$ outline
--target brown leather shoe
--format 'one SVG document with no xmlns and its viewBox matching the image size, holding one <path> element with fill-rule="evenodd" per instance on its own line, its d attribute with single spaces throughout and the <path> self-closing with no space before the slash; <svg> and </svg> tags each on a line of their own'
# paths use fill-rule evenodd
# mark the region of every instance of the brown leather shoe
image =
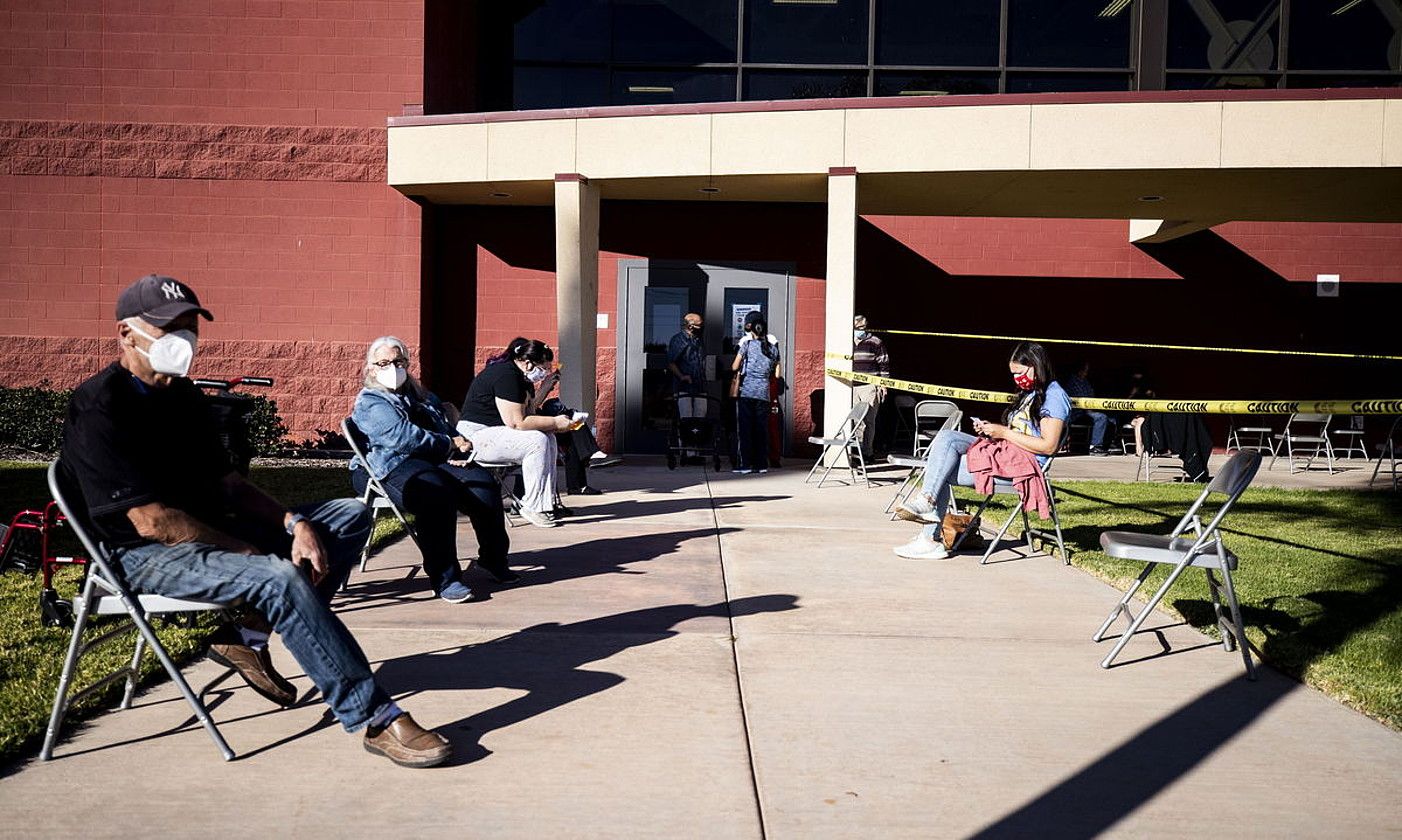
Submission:
<svg viewBox="0 0 1402 840">
<path fill-rule="evenodd" d="M 408 713 L 402 713 L 387 726 L 381 728 L 367 727 L 363 743 L 366 751 L 387 757 L 397 765 L 414 768 L 425 768 L 441 764 L 452 754 L 451 745 L 443 736 L 419 726 Z"/>
<path fill-rule="evenodd" d="M 235 631 L 220 630 L 211 640 L 207 654 L 211 660 L 237 671 L 254 691 L 270 701 L 283 707 L 290 707 L 296 704 L 297 694 L 295 687 L 274 669 L 266 647 L 259 651 L 243 644 Z"/>
</svg>

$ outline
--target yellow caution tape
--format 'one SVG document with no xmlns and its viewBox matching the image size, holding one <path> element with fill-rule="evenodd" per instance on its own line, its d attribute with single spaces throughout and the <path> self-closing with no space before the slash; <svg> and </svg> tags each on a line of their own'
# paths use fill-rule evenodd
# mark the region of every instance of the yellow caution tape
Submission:
<svg viewBox="0 0 1402 840">
<path fill-rule="evenodd" d="M 988 340 L 1025 341 L 1043 343 L 1189 351 L 1216 352 L 1369 360 L 1402 361 L 1402 356 L 1390 355 L 1338 353 L 1333 352 L 1274 349 L 1235 348 L 1227 347 L 1178 345 L 1165 344 L 1026 337 L 885 329 L 873 331 L 881 333 L 920 336 Z"/>
<path fill-rule="evenodd" d="M 1276 414 L 1307 413 L 1357 415 L 1402 415 L 1402 399 L 1326 400 L 1271 401 L 1265 400 L 1145 400 L 1092 398 L 1072 398 L 1071 405 L 1078 408 L 1105 411 L 1159 412 L 1210 414 Z M 845 381 L 874 384 L 891 389 L 944 398 L 997 403 L 1012 403 L 1017 397 L 1012 393 L 976 390 L 920 383 L 828 367 L 826 375 Z"/>
</svg>

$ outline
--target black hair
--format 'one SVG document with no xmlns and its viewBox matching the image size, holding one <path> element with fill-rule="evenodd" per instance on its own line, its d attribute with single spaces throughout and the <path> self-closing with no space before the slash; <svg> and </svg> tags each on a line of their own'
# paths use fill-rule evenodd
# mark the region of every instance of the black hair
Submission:
<svg viewBox="0 0 1402 840">
<path fill-rule="evenodd" d="M 553 360 L 553 351 L 542 342 L 522 337 L 515 337 L 507 346 L 504 351 L 488 358 L 487 365 L 505 361 L 518 361 L 524 359 L 529 361 L 536 365 L 541 365 Z"/>
<path fill-rule="evenodd" d="M 755 340 L 759 342 L 760 347 L 765 356 L 771 359 L 777 358 L 778 351 L 767 339 L 767 323 L 763 315 L 759 310 L 749 312 L 745 319 L 745 325 L 754 335 Z"/>
<path fill-rule="evenodd" d="M 1035 379 L 1028 408 L 1028 418 L 1033 427 L 1040 429 L 1040 412 L 1046 401 L 1046 391 L 1049 384 L 1055 380 L 1055 372 L 1046 350 L 1041 344 L 1034 342 L 1021 342 L 1012 349 L 1009 362 L 1032 367 Z M 1019 399 L 1013 403 L 1004 411 L 1003 420 L 1004 425 L 1009 424 L 1013 414 L 1023 400 Z"/>
</svg>

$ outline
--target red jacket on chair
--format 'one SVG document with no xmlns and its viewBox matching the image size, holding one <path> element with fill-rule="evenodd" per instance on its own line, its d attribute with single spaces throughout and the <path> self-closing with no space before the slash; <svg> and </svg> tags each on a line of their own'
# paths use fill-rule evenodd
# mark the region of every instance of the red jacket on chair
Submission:
<svg viewBox="0 0 1402 840">
<path fill-rule="evenodd" d="M 986 494 L 993 491 L 995 477 L 1010 481 L 1021 499 L 1025 510 L 1035 510 L 1041 519 L 1048 519 L 1050 512 L 1050 501 L 1048 496 L 1041 466 L 1035 455 L 1005 440 L 981 438 L 971 445 L 966 455 L 968 468 L 973 477 L 976 492 Z"/>
</svg>

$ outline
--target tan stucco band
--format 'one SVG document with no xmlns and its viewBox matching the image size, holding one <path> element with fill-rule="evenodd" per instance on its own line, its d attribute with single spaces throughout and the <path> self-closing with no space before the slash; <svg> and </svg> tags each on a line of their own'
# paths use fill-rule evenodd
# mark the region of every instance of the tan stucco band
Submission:
<svg viewBox="0 0 1402 840">
<path fill-rule="evenodd" d="M 442 117 L 392 119 L 389 131 L 388 182 L 407 194 L 450 203 L 550 203 L 555 173 L 576 171 L 590 178 L 605 199 L 826 201 L 826 175 L 834 168 L 855 168 L 863 179 L 860 212 L 1137 217 L 1145 215 L 1134 203 L 1143 194 L 1164 197 L 1154 212 L 1172 211 L 1172 218 L 1402 221 L 1402 93 L 1395 91 L 1310 91 L 1320 97 L 1223 95 L 1216 101 L 1170 95 L 1124 101 L 1059 97 L 944 97 L 918 103 L 860 100 L 818 101 L 805 108 L 774 108 L 772 103 L 725 103 L 657 113 L 658 109 L 598 109 L 585 113 L 561 110 L 553 120 L 534 113 L 512 122 L 503 115 L 464 115 L 459 123 Z M 697 184 L 721 190 L 699 194 Z"/>
</svg>

